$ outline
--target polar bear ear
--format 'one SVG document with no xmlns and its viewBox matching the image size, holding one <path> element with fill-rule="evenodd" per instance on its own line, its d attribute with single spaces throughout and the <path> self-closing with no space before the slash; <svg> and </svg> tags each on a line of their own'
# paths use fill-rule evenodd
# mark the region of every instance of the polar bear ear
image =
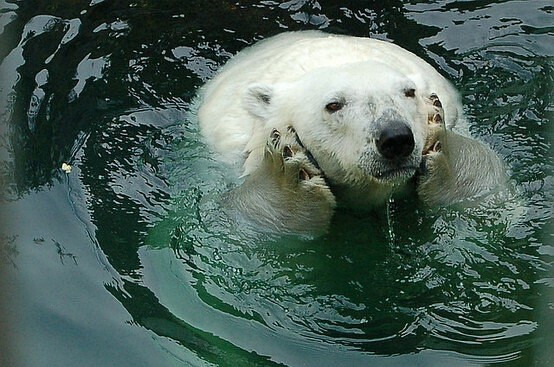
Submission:
<svg viewBox="0 0 554 367">
<path fill-rule="evenodd" d="M 249 85 L 243 98 L 243 105 L 248 112 L 255 116 L 259 118 L 265 119 L 269 114 L 268 109 L 274 94 L 274 90 L 272 86 L 265 84 L 252 84 Z"/>
</svg>

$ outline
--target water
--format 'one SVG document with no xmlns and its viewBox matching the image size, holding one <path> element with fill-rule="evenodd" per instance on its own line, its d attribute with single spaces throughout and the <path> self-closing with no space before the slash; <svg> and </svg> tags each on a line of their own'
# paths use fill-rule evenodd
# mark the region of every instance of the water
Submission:
<svg viewBox="0 0 554 367">
<path fill-rule="evenodd" d="M 11 331 L 9 352 L 0 361 L 18 357 L 20 366 L 409 366 L 552 365 L 553 293 L 552 260 L 552 128 L 552 3 L 548 1 L 371 1 L 360 3 L 301 1 L 186 1 L 4 1 L 0 2 L 1 181 L 4 185 L 0 266 L 11 273 L 3 280 Z M 286 30 L 313 29 L 392 40 L 429 61 L 461 90 L 472 133 L 491 145 L 509 164 L 514 192 L 432 211 L 396 198 L 376 213 L 338 213 L 329 234 L 317 240 L 263 235 L 244 225 L 234 225 L 219 214 L 217 198 L 229 188 L 229 173 L 216 162 L 201 141 L 189 113 L 196 90 L 232 55 L 255 41 Z M 69 175 L 60 169 L 63 161 L 73 165 Z"/>
</svg>

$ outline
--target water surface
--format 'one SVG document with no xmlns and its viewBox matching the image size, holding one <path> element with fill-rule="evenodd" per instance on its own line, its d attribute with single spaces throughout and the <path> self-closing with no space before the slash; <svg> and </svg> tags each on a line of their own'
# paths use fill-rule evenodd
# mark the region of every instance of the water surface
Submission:
<svg viewBox="0 0 554 367">
<path fill-rule="evenodd" d="M 23 366 L 425 366 L 552 365 L 552 264 L 554 253 L 551 234 L 552 202 L 552 106 L 553 6 L 550 1 L 368 1 L 364 2 L 270 1 L 18 1 L 1 1 L 0 6 L 0 61 L 1 181 L 4 186 L 0 267 L 11 270 L 9 299 L 13 350 Z M 430 212 L 418 204 L 395 199 L 387 207 L 368 214 L 338 213 L 328 235 L 314 240 L 266 235 L 221 218 L 217 198 L 230 187 L 228 172 L 218 164 L 202 142 L 189 112 L 196 92 L 233 54 L 254 42 L 286 30 L 316 29 L 393 41 L 427 60 L 461 90 L 471 133 L 491 145 L 509 164 L 513 191 Z M 59 169 L 64 161 L 74 167 L 69 175 Z"/>
</svg>

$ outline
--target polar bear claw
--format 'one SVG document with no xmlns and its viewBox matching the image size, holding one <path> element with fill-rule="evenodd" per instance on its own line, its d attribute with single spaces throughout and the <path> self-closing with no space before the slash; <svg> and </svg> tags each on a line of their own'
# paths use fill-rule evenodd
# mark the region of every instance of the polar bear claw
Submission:
<svg viewBox="0 0 554 367">
<path fill-rule="evenodd" d="M 433 92 L 426 100 L 428 107 L 428 124 L 429 130 L 423 150 L 424 164 L 425 162 L 425 158 L 431 154 L 439 152 L 441 149 L 441 144 L 438 138 L 439 133 L 445 129 L 444 123 L 445 119 L 444 112 L 440 98 Z"/>
<path fill-rule="evenodd" d="M 282 175 L 283 183 L 288 190 L 296 190 L 298 186 L 304 186 L 305 189 L 312 189 L 319 186 L 321 190 L 331 192 L 323 172 L 310 152 L 305 148 L 297 134 L 295 129 L 291 126 L 287 126 L 285 131 L 282 133 L 277 129 L 273 129 L 270 134 L 266 146 L 264 157 L 265 164 L 260 165 L 261 170 L 270 170 L 273 172 L 257 172 L 256 175 L 266 175 L 278 177 Z"/>
</svg>

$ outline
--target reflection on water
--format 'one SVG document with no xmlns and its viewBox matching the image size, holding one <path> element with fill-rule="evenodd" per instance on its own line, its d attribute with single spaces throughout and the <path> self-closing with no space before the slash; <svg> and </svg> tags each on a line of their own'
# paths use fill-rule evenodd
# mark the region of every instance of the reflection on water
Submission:
<svg viewBox="0 0 554 367">
<path fill-rule="evenodd" d="M 325 3 L 314 1 L 149 1 L 59 1 L 41 2 L 0 1 L 0 60 L 1 176 L 5 202 L 0 263 L 12 269 L 22 292 L 14 298 L 22 318 L 14 321 L 22 365 L 195 365 L 261 366 L 412 365 L 481 365 L 505 362 L 516 365 L 548 365 L 552 284 L 551 265 L 554 250 L 547 236 L 552 211 L 551 134 L 548 125 L 552 111 L 552 4 L 548 1 L 482 1 Z M 328 235 L 317 240 L 272 237 L 230 222 L 219 212 L 218 199 L 233 182 L 233 176 L 216 162 L 200 139 L 190 111 L 195 92 L 232 55 L 255 41 L 286 30 L 313 29 L 392 40 L 426 59 L 456 84 L 462 93 L 471 132 L 491 145 L 510 165 L 514 191 L 453 207 L 431 211 L 397 199 L 378 212 L 365 214 L 339 213 Z M 58 169 L 67 161 L 75 168 L 69 175 Z"/>
</svg>

